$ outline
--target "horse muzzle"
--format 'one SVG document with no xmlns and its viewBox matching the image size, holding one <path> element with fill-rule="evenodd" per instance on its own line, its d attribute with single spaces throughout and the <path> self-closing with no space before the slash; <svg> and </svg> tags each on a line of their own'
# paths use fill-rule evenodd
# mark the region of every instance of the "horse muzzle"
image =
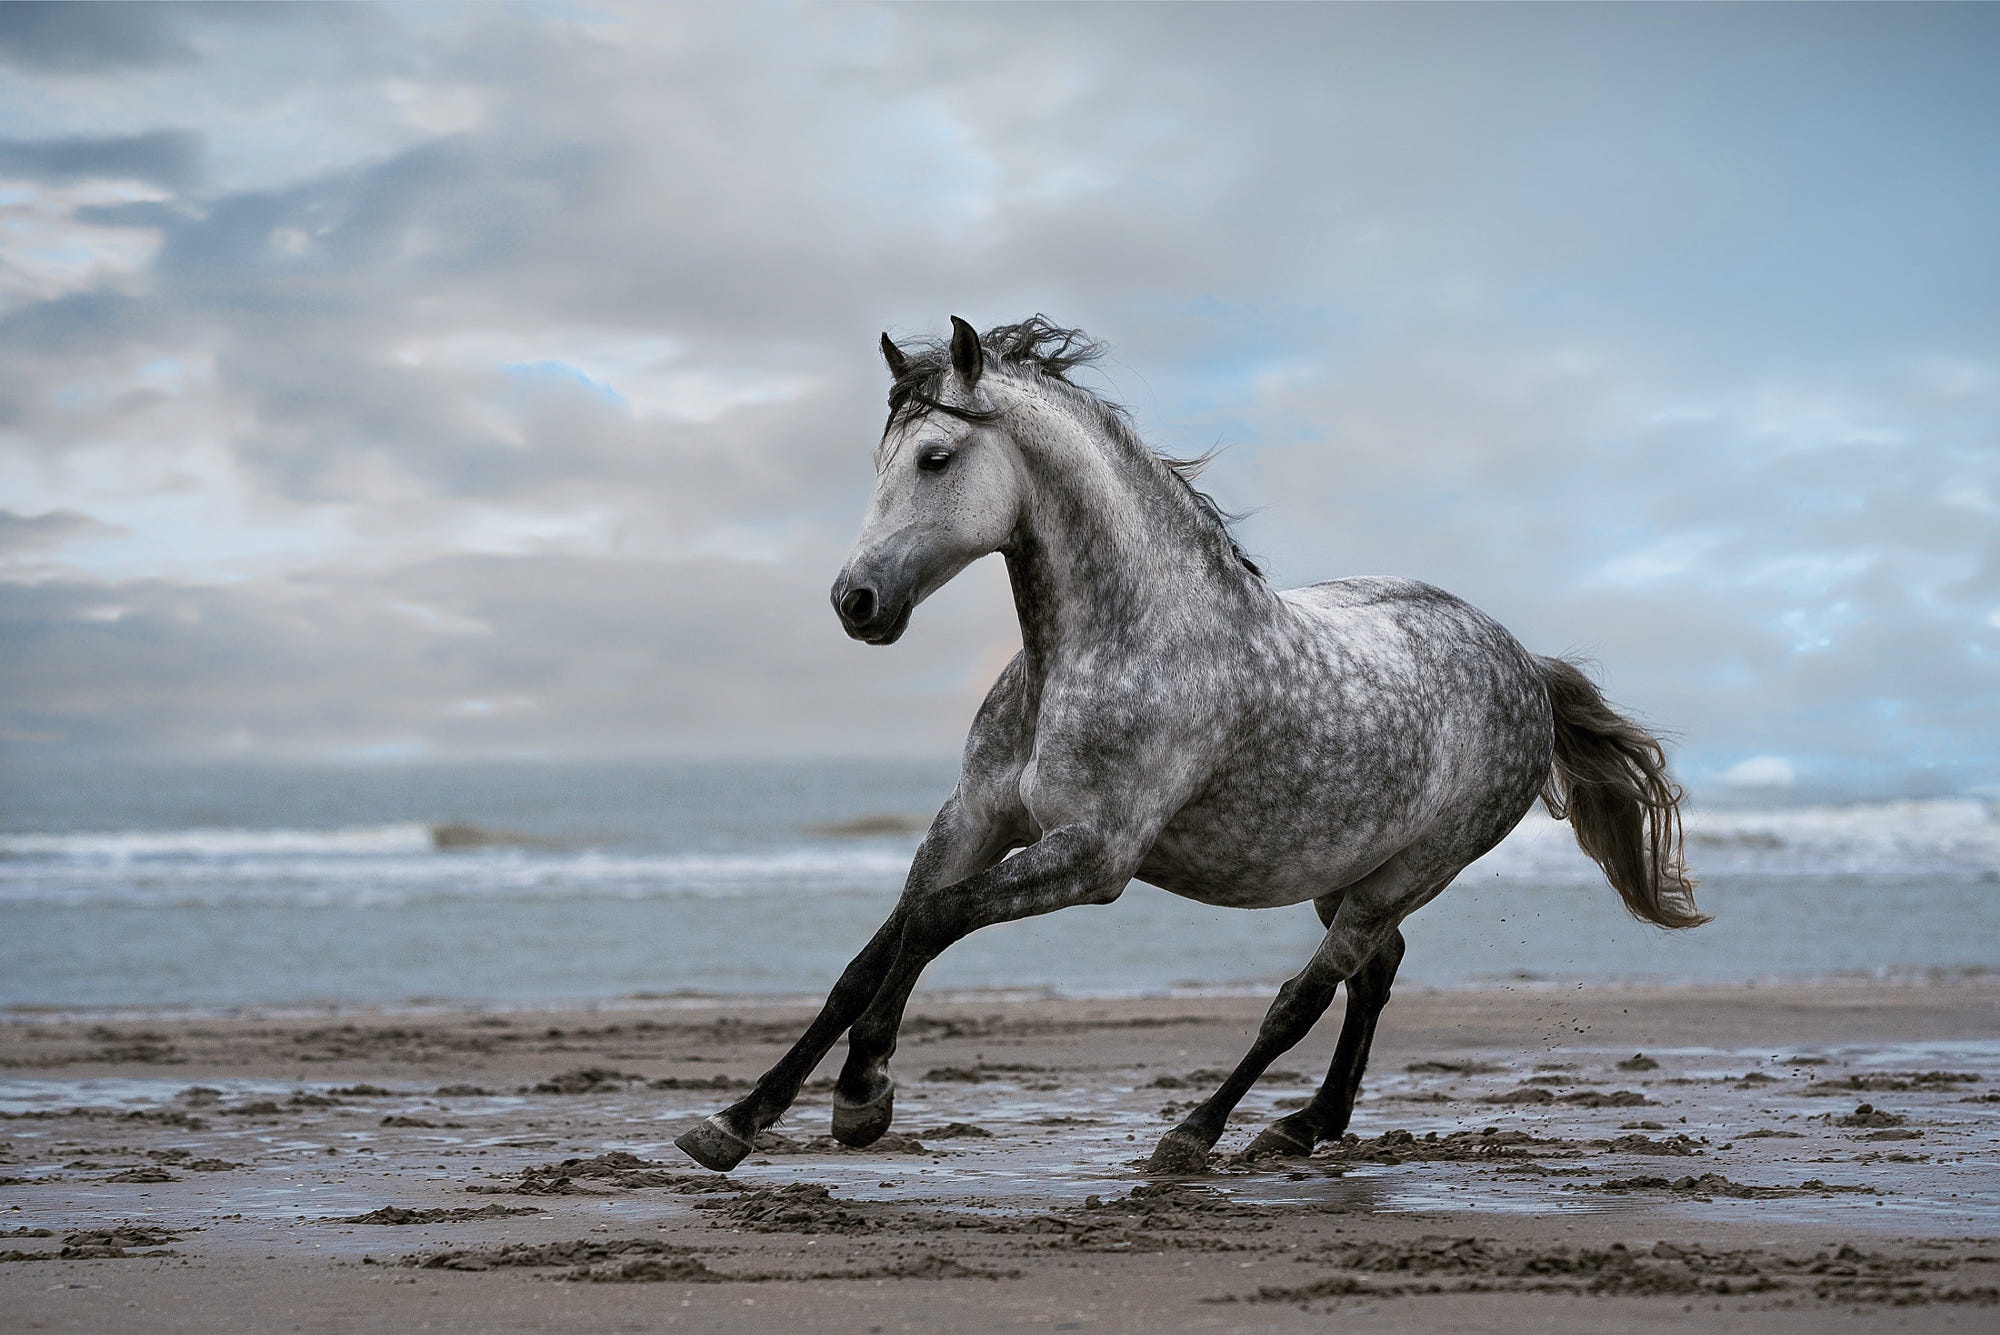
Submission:
<svg viewBox="0 0 2000 1335">
<path fill-rule="evenodd" d="M 889 645 L 899 639 L 907 627 L 915 604 L 913 598 L 887 598 L 872 582 L 860 579 L 850 580 L 845 573 L 833 585 L 831 600 L 843 628 L 850 637 L 872 645 Z"/>
</svg>

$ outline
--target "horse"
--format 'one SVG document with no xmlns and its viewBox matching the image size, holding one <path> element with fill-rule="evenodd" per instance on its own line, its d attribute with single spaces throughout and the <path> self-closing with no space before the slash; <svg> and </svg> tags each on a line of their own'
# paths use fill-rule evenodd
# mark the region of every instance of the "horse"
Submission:
<svg viewBox="0 0 2000 1335">
<path fill-rule="evenodd" d="M 786 1109 L 844 1031 L 850 1046 L 833 1094 L 832 1135 L 851 1148 L 869 1146 L 891 1126 L 895 1085 L 888 1070 L 906 1003 L 923 969 L 953 942 L 983 927 L 1117 898 L 1134 878 L 1206 904 L 1257 909 L 1312 901 L 1325 932 L 1304 968 L 1280 987 L 1248 1051 L 1221 1084 L 1158 1142 L 1147 1167 L 1164 1174 L 1202 1172 L 1232 1110 L 1274 1059 L 1301 1041 L 1346 987 L 1346 1015 L 1326 1079 L 1309 1103 L 1261 1130 L 1247 1156 L 1301 1156 L 1346 1133 L 1376 1025 L 1406 950 L 1400 924 L 1506 836 L 1540 796 L 1640 920 L 1673 930 L 1703 923 L 1684 861 L 1678 789 L 1659 740 L 1612 708 L 1574 662 L 1531 654 L 1494 620 L 1442 589 L 1407 579 L 1365 576 L 1275 591 L 1231 535 L 1228 516 L 1192 483 L 1201 462 L 1158 455 L 1137 437 L 1123 410 L 1070 378 L 1104 348 L 1040 315 L 981 334 L 956 316 L 948 339 L 879 345 L 893 380 L 866 522 L 830 593 L 845 633 L 869 645 L 894 645 L 919 604 L 972 562 L 997 550 L 1005 559 L 1023 644 L 976 710 L 955 787 L 924 835 L 895 908 L 843 972 L 798 1042 L 737 1102 L 691 1127 L 675 1144 L 705 1168 L 730 1171 Z"/>
</svg>

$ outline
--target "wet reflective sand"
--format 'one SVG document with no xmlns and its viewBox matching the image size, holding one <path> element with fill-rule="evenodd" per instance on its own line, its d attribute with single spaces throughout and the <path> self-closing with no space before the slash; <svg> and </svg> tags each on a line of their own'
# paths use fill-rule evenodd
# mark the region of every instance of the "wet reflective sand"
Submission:
<svg viewBox="0 0 2000 1335">
<path fill-rule="evenodd" d="M 725 1103 L 790 1040 L 806 1013 L 793 1005 L 651 1005 L 564 1012 L 253 1017 L 18 1017 L 0 1029 L 0 1283 L 30 1317 L 115 1328 L 134 1302 L 172 1327 L 226 1274 L 247 1318 L 291 1292 L 364 1327 L 385 1315 L 373 1289 L 417 1281 L 437 1320 L 496 1329 L 554 1299 L 703 1320 L 811 1320 L 835 1307 L 968 1329 L 1052 1321 L 1261 1330 L 1327 1312 L 1400 1311 L 1404 1328 L 1477 1310 L 1663 1322 L 1700 1302 L 1714 1321 L 1899 1321 L 1978 1330 L 2000 1303 L 2000 984 L 1977 979 L 1930 985 L 1411 992 L 1391 1005 L 1351 1136 L 1308 1159 L 1243 1163 L 1232 1157 L 1264 1123 L 1310 1095 L 1332 1043 L 1331 1023 L 1258 1085 L 1203 1176 L 1150 1182 L 1140 1167 L 1156 1139 L 1241 1051 L 1263 1006 L 1249 997 L 929 1002 L 914 1016 L 899 1053 L 897 1130 L 867 1152 L 824 1143 L 833 1057 L 790 1118 L 728 1179 L 702 1172 L 670 1144 L 693 1119 Z"/>
</svg>

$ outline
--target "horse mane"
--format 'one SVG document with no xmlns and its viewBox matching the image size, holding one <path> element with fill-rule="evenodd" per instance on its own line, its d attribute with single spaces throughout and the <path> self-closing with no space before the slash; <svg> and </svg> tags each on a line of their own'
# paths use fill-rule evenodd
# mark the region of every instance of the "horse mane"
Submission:
<svg viewBox="0 0 2000 1335">
<path fill-rule="evenodd" d="M 1262 572 L 1236 541 L 1231 525 L 1240 517 L 1225 511 L 1194 482 L 1218 451 L 1187 457 L 1170 456 L 1153 450 L 1137 437 L 1125 408 L 1070 380 L 1069 371 L 1100 361 L 1108 348 L 1079 329 L 1061 327 L 1039 312 L 1018 323 L 996 326 L 979 337 L 988 360 L 1012 374 L 1026 373 L 1061 389 L 1073 404 L 1091 413 L 1104 430 L 1140 455 L 1164 465 L 1192 499 L 1198 512 L 1216 528 L 1238 564 L 1261 579 Z M 991 421 L 996 413 L 947 404 L 939 398 L 951 361 L 947 341 L 931 338 L 897 346 L 907 359 L 902 373 L 893 382 L 888 395 L 889 425 L 919 422 L 935 411 L 968 422 Z"/>
</svg>

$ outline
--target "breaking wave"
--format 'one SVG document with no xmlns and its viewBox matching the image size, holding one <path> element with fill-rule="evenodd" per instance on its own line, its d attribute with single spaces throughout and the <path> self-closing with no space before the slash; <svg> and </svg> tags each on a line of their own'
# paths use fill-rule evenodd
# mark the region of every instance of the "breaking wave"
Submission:
<svg viewBox="0 0 2000 1335">
<path fill-rule="evenodd" d="M 170 859 L 209 862 L 248 858 L 314 857 L 376 857 L 427 852 L 434 848 L 433 827 L 421 823 L 409 822 L 318 830 L 281 829 L 202 828 L 45 834 L 21 833 L 0 834 L 0 858 L 50 860 L 101 865 Z"/>
<path fill-rule="evenodd" d="M 605 897 L 695 897 L 898 888 L 909 864 L 909 846 L 847 841 L 738 853 L 665 853 L 553 848 L 518 839 L 474 841 L 436 837 L 437 827 L 408 823 L 320 831 L 195 829 L 183 831 L 0 835 L 0 903 L 194 905 L 271 903 L 300 906 L 381 905 L 436 898 Z"/>
<path fill-rule="evenodd" d="M 1749 810 L 1692 810 L 1684 816 L 1688 861 L 1697 876 L 1724 873 L 1736 876 L 1919 875 L 1979 878 L 2000 876 L 2000 810 L 1977 799 L 1930 799 L 1861 804 Z M 1507 840 L 1464 874 L 1517 878 L 1594 879 L 1599 874 L 1576 847 L 1571 830 L 1536 807 Z"/>
<path fill-rule="evenodd" d="M 893 894 L 902 882 L 915 841 L 906 837 L 854 838 L 846 828 L 805 836 L 789 846 L 734 852 L 668 852 L 572 847 L 470 826 L 401 822 L 317 830 L 216 828 L 0 834 L 0 903 L 177 905 L 256 904 L 365 906 L 442 898 L 695 898 L 797 893 Z M 2000 879 L 2000 814 L 1987 802 L 1964 799 L 1689 813 L 1686 822 L 1689 860 L 1698 877 L 1876 875 Z M 1478 878 L 1562 884 L 1596 881 L 1600 873 L 1578 850 L 1569 829 L 1536 808 L 1507 840 L 1466 872 L 1461 882 Z"/>
</svg>

